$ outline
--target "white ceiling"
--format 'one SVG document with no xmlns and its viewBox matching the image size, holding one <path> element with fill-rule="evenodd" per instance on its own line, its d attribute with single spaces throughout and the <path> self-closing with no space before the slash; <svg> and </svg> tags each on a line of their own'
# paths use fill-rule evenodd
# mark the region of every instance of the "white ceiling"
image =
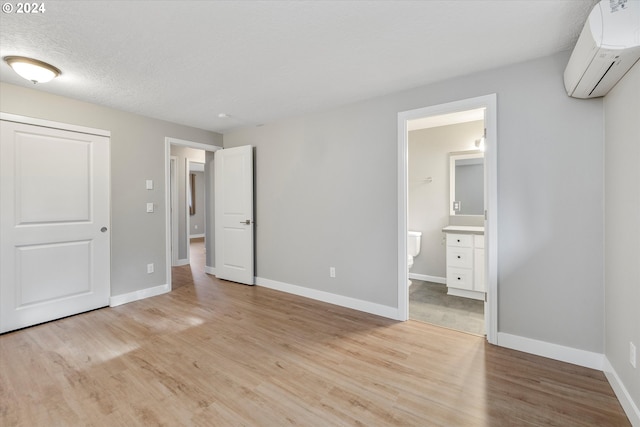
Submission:
<svg viewBox="0 0 640 427">
<path fill-rule="evenodd" d="M 450 0 L 394 1 L 46 1 L 44 14 L 0 14 L 0 56 L 24 55 L 52 63 L 64 74 L 50 83 L 38 85 L 37 89 L 169 121 L 220 132 L 243 126 L 251 126 L 416 87 L 429 83 L 539 57 L 572 48 L 593 5 L 597 0 Z M 0 68 L 0 81 L 34 87 L 18 76 L 2 61 Z M 220 113 L 227 113 L 229 118 L 219 118 Z"/>
</svg>

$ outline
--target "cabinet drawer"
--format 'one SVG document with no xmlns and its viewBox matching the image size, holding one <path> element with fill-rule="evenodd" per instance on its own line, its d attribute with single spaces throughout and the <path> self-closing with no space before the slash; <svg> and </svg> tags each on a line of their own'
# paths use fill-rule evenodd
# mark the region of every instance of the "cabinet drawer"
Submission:
<svg viewBox="0 0 640 427">
<path fill-rule="evenodd" d="M 464 247 L 472 247 L 473 241 L 473 236 L 469 234 L 459 234 L 447 233 L 446 238 L 447 242 L 447 246 Z"/>
<path fill-rule="evenodd" d="M 449 267 L 447 270 L 447 286 L 461 289 L 472 290 L 473 288 L 473 279 L 472 274 L 473 274 L 471 269 L 466 269 Z"/>
<path fill-rule="evenodd" d="M 447 247 L 446 259 L 448 267 L 469 268 L 473 268 L 473 252 L 472 248 L 460 247 Z"/>
<path fill-rule="evenodd" d="M 484 248 L 484 235 L 474 235 L 474 247 L 477 248 Z"/>
</svg>

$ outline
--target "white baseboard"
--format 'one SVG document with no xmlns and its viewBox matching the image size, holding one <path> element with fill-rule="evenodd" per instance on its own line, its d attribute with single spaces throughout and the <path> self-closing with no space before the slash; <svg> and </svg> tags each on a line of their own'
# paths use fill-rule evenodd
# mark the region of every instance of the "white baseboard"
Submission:
<svg viewBox="0 0 640 427">
<path fill-rule="evenodd" d="M 255 284 L 260 286 L 320 301 L 369 313 L 396 320 L 400 320 L 397 308 L 339 295 L 327 292 L 263 278 L 255 277 Z"/>
<path fill-rule="evenodd" d="M 191 234 L 190 236 L 189 234 L 189 239 L 196 238 L 204 238 L 205 236 L 205 234 Z"/>
<path fill-rule="evenodd" d="M 602 354 L 573 348 L 551 343 L 523 337 L 500 332 L 497 333 L 497 345 L 504 347 L 561 361 L 585 367 L 602 371 L 604 366 L 604 355 Z"/>
<path fill-rule="evenodd" d="M 169 292 L 171 290 L 169 284 L 161 285 L 132 292 L 125 294 L 118 295 L 110 297 L 110 301 L 109 305 L 113 307 L 132 302 L 159 295 Z"/>
<path fill-rule="evenodd" d="M 636 403 L 634 402 L 629 393 L 606 356 L 604 358 L 604 368 L 603 370 L 619 401 L 631 423 L 632 426 L 636 427 L 640 427 L 640 410 Z"/>
<path fill-rule="evenodd" d="M 216 271 L 215 267 L 205 266 L 204 271 L 206 272 L 204 273 L 210 274 L 215 276 L 216 275 Z"/>
<path fill-rule="evenodd" d="M 411 279 L 412 279 L 430 282 L 444 284 L 446 284 L 446 278 L 442 277 L 433 276 L 414 273 L 409 272 L 408 276 L 410 280 Z"/>
<path fill-rule="evenodd" d="M 180 266 L 189 265 L 189 262 L 190 263 L 188 259 L 178 259 L 175 264 L 171 265 L 174 267 Z"/>
</svg>

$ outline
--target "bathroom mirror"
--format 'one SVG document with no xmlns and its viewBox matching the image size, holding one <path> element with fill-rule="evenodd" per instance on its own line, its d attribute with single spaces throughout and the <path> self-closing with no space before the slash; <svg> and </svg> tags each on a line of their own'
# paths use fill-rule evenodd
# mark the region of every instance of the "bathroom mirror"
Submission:
<svg viewBox="0 0 640 427">
<path fill-rule="evenodd" d="M 482 216 L 484 213 L 484 153 L 479 150 L 450 153 L 450 215 Z"/>
</svg>

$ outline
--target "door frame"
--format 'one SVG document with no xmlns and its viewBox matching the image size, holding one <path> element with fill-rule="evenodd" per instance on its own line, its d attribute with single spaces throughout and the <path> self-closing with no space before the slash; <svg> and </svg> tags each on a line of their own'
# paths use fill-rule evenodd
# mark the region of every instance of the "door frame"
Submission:
<svg viewBox="0 0 640 427">
<path fill-rule="evenodd" d="M 170 209 L 168 213 L 171 224 L 171 230 L 170 234 L 171 240 L 170 254 L 171 260 L 171 266 L 177 265 L 178 259 L 178 251 L 173 249 L 178 247 L 178 221 L 177 214 L 178 210 L 177 189 L 177 156 L 170 156 L 170 168 L 169 172 L 170 176 L 170 182 L 169 191 L 167 197 L 169 197 Z"/>
<path fill-rule="evenodd" d="M 170 137 L 165 137 L 165 226 L 165 246 L 166 272 L 168 291 L 172 289 L 171 271 L 172 265 L 172 233 L 173 231 L 171 213 L 171 175 L 170 171 L 171 157 L 171 145 L 184 146 L 196 149 L 212 152 L 222 149 L 222 147 L 211 145 Z M 209 230 L 205 227 L 205 240 L 208 240 Z"/>
<path fill-rule="evenodd" d="M 485 229 L 485 277 L 487 289 L 487 296 L 486 307 L 489 315 L 485 315 L 487 339 L 489 343 L 497 344 L 498 307 L 497 262 L 497 142 L 497 95 L 492 94 L 404 111 L 398 113 L 398 254 L 398 320 L 408 321 L 409 309 L 409 300 L 407 256 L 408 210 L 408 138 L 407 121 L 414 119 L 481 108 L 485 108 L 486 147 L 485 154 L 485 192 L 486 196 Z"/>
</svg>

